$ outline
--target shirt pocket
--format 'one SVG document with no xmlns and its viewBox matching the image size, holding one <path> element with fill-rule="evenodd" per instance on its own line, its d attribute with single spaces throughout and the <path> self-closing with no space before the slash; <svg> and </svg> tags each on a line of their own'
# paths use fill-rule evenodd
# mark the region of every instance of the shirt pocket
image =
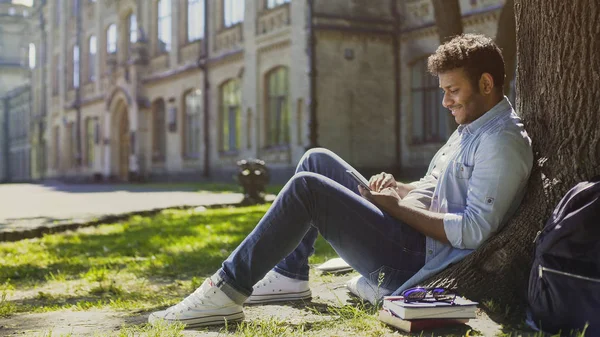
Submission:
<svg viewBox="0 0 600 337">
<path fill-rule="evenodd" d="M 458 179 L 470 179 L 472 175 L 473 170 L 473 166 L 469 166 L 461 162 L 455 161 L 453 161 L 453 172 L 454 176 Z"/>
</svg>

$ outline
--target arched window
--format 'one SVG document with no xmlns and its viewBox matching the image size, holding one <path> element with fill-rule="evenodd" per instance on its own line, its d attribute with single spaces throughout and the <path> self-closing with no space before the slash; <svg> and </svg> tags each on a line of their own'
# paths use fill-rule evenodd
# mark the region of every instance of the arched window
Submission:
<svg viewBox="0 0 600 337">
<path fill-rule="evenodd" d="M 188 0 L 187 15 L 188 41 L 189 42 L 195 41 L 204 38 L 204 12 L 205 8 L 204 1 L 206 0 Z"/>
<path fill-rule="evenodd" d="M 241 90 L 239 80 L 233 79 L 224 83 L 221 87 L 221 122 L 222 120 L 221 129 L 221 151 L 235 151 L 240 149 L 241 129 L 240 113 L 241 103 Z"/>
<path fill-rule="evenodd" d="M 184 144 L 184 156 L 188 158 L 198 158 L 200 155 L 200 147 L 201 139 L 200 141 L 201 130 L 200 130 L 202 110 L 202 92 L 199 88 L 188 92 L 185 96 L 184 103 L 185 101 L 185 110 L 183 134 Z"/>
<path fill-rule="evenodd" d="M 30 69 L 34 69 L 36 65 L 36 49 L 35 44 L 31 43 L 29 45 L 29 67 Z"/>
<path fill-rule="evenodd" d="M 158 20 L 157 24 L 158 32 L 157 34 L 158 38 L 158 48 L 159 52 L 166 52 L 171 50 L 171 0 L 160 0 L 158 3 Z"/>
<path fill-rule="evenodd" d="M 96 57 L 97 51 L 97 39 L 95 35 L 93 35 L 89 38 L 88 49 L 88 79 L 90 82 L 95 81 L 96 77 L 95 70 Z"/>
<path fill-rule="evenodd" d="M 116 53 L 117 49 L 117 29 L 116 24 L 112 24 L 108 27 L 107 32 L 107 52 L 108 54 L 112 54 Z"/>
<path fill-rule="evenodd" d="M 164 162 L 165 158 L 166 150 L 166 136 L 165 113 L 165 105 L 164 100 L 160 99 L 153 103 L 152 110 L 152 162 Z"/>
<path fill-rule="evenodd" d="M 288 71 L 287 67 L 279 67 L 267 73 L 266 79 L 267 93 L 267 128 L 267 145 L 272 146 L 290 144 L 290 112 L 288 96 L 289 96 Z"/>
<path fill-rule="evenodd" d="M 411 79 L 412 121 L 412 143 L 415 144 L 444 142 L 448 137 L 449 126 L 448 123 L 448 112 L 442 105 L 443 93 L 436 78 L 427 72 L 427 59 L 423 58 L 415 63 L 411 69 Z"/>
<path fill-rule="evenodd" d="M 79 47 L 80 46 L 76 45 L 73 48 L 73 85 L 74 89 L 79 87 L 80 76 L 79 78 L 80 70 L 80 56 Z"/>
<path fill-rule="evenodd" d="M 224 21 L 223 22 L 225 27 L 229 27 L 236 24 L 241 22 L 244 20 L 245 0 L 223 0 L 223 17 Z"/>
</svg>

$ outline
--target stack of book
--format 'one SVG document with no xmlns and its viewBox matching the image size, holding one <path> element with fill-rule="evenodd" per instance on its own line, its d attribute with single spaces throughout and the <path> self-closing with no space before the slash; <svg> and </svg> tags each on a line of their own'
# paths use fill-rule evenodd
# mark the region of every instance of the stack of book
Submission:
<svg viewBox="0 0 600 337">
<path fill-rule="evenodd" d="M 405 303 L 403 296 L 385 296 L 378 318 L 385 323 L 407 332 L 412 332 L 466 323 L 472 318 L 476 318 L 476 309 L 477 303 L 458 296 L 453 303 L 438 301 L 429 301 Z"/>
</svg>

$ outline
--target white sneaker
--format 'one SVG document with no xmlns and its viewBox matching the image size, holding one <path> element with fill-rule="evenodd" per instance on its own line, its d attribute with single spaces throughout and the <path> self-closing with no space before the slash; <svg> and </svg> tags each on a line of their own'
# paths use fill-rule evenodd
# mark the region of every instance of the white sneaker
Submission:
<svg viewBox="0 0 600 337">
<path fill-rule="evenodd" d="M 349 280 L 346 284 L 347 289 L 353 294 L 358 297 L 369 302 L 374 305 L 384 297 L 382 296 L 389 296 L 394 291 L 383 288 L 379 288 L 371 283 L 368 279 L 360 275 Z"/>
<path fill-rule="evenodd" d="M 252 295 L 244 302 L 247 304 L 256 304 L 272 302 L 286 301 L 303 300 L 311 298 L 312 294 L 309 285 L 308 281 L 294 279 L 283 275 L 272 270 L 267 273 L 263 279 L 259 281 L 254 285 Z"/>
<path fill-rule="evenodd" d="M 208 277 L 199 288 L 179 303 L 162 311 L 151 313 L 147 321 L 152 324 L 160 320 L 170 323 L 179 322 L 183 323 L 189 328 L 210 325 L 224 324 L 225 321 L 230 322 L 244 320 L 244 315 L 242 306 L 232 301 L 224 292 L 214 285 L 212 280 Z"/>
</svg>

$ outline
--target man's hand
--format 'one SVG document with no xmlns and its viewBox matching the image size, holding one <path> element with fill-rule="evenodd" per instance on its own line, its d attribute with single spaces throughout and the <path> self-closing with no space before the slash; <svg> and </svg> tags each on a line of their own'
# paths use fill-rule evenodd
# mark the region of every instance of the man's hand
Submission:
<svg viewBox="0 0 600 337">
<path fill-rule="evenodd" d="M 397 187 L 397 183 L 392 174 L 382 172 L 378 174 L 371 177 L 369 181 L 369 185 L 372 191 L 379 192 L 384 189 L 390 187 L 395 189 Z"/>
<path fill-rule="evenodd" d="M 370 191 L 359 185 L 359 192 L 365 198 L 393 217 L 405 223 L 425 235 L 443 243 L 449 244 L 449 242 L 444 227 L 444 213 L 437 213 L 409 206 L 402 202 L 402 198 L 398 194 L 395 188 L 388 187 L 378 192 Z"/>
<path fill-rule="evenodd" d="M 373 191 L 369 191 L 365 188 L 359 184 L 359 191 L 363 197 L 370 201 L 385 211 L 391 213 L 394 209 L 398 207 L 398 203 L 399 203 L 401 199 L 394 188 L 390 187 L 385 188 L 378 192 Z"/>
</svg>

